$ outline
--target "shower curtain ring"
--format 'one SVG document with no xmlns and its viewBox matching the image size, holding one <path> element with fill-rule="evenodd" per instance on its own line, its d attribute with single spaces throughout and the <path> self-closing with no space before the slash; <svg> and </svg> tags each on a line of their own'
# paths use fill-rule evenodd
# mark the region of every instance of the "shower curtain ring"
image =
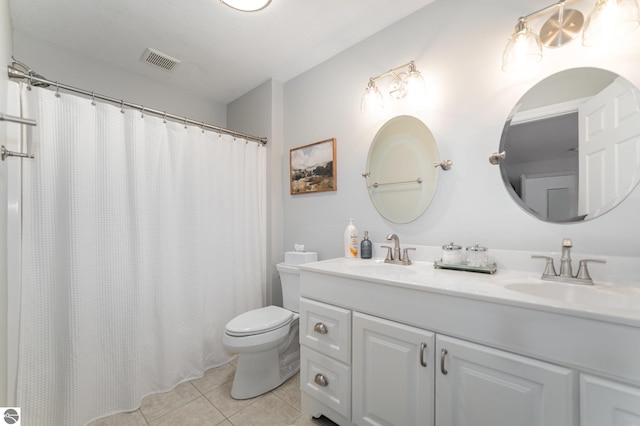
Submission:
<svg viewBox="0 0 640 426">
<path fill-rule="evenodd" d="M 167 124 L 166 123 L 166 117 L 167 113 L 165 112 L 164 111 L 163 119 L 163 123 Z"/>
<path fill-rule="evenodd" d="M 91 94 L 92 99 L 91 97 L 91 105 L 95 106 L 96 104 L 95 99 L 95 95 L 93 91 Z"/>
<path fill-rule="evenodd" d="M 55 97 L 59 98 L 60 97 L 59 88 L 59 84 L 56 80 L 56 88 Z"/>
<path fill-rule="evenodd" d="M 124 114 L 125 112 L 123 108 L 124 102 L 125 101 L 121 100 L 121 110 L 120 112 Z"/>
<path fill-rule="evenodd" d="M 144 118 L 144 114 L 145 108 L 143 104 L 141 112 L 141 118 Z"/>
<path fill-rule="evenodd" d="M 184 128 L 186 129 L 188 128 L 187 123 L 187 117 L 185 117 L 184 120 Z"/>
<path fill-rule="evenodd" d="M 204 126 L 204 121 L 202 121 L 201 126 L 202 133 L 205 133 Z"/>
</svg>

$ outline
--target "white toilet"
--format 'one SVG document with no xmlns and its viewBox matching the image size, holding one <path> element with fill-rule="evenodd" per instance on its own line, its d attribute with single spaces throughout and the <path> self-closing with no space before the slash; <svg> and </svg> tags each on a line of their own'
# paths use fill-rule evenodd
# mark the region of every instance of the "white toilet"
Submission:
<svg viewBox="0 0 640 426">
<path fill-rule="evenodd" d="M 310 252 L 286 252 L 285 262 L 277 265 L 282 284 L 283 308 L 276 306 L 269 306 L 257 309 L 241 314 L 227 323 L 222 343 L 228 350 L 239 354 L 238 361 L 231 392 L 231 396 L 236 399 L 245 399 L 252 398 L 276 388 L 299 371 L 300 363 L 299 324 L 299 270 L 296 265 L 317 260 L 317 254 Z"/>
</svg>

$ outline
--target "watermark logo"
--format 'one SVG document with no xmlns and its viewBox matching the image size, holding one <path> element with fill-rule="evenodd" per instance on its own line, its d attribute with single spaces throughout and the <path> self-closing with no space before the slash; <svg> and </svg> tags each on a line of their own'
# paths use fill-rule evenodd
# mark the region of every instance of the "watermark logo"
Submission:
<svg viewBox="0 0 640 426">
<path fill-rule="evenodd" d="M 3 412 L 3 417 L 4 423 L 0 423 L 0 425 L 7 425 L 20 426 L 21 422 L 20 421 L 20 407 L 0 407 L 0 411 Z"/>
</svg>

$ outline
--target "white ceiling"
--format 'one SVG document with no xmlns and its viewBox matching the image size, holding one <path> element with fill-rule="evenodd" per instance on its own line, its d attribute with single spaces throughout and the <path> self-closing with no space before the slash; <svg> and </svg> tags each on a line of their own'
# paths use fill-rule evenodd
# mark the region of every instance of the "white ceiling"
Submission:
<svg viewBox="0 0 640 426">
<path fill-rule="evenodd" d="M 227 104 L 271 78 L 285 82 L 430 3 L 435 0 L 274 0 L 266 10 L 252 13 L 244 13 L 233 10 L 214 0 L 9 0 L 13 30 L 66 48 L 76 53 L 165 83 L 199 93 L 215 102 Z M 172 72 L 165 71 L 140 61 L 147 46 L 182 61 Z"/>
</svg>

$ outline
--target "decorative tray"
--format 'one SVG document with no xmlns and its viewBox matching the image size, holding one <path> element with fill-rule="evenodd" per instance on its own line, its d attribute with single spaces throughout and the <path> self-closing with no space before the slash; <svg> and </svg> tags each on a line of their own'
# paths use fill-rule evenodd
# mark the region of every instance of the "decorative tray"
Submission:
<svg viewBox="0 0 640 426">
<path fill-rule="evenodd" d="M 464 264 L 445 264 L 441 261 L 434 261 L 434 268 L 441 269 L 447 269 L 464 271 L 482 273 L 489 274 L 493 274 L 497 271 L 497 267 L 495 263 L 488 264 L 486 267 L 480 267 L 472 266 Z"/>
</svg>

